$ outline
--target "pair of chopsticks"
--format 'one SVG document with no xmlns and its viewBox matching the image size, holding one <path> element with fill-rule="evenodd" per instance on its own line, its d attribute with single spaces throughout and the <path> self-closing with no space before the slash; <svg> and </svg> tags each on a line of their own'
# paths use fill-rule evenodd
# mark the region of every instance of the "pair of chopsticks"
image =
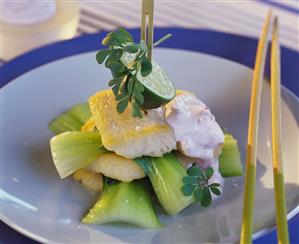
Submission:
<svg viewBox="0 0 299 244">
<path fill-rule="evenodd" d="M 254 70 L 253 76 L 250 108 L 247 147 L 246 166 L 245 187 L 243 209 L 242 226 L 240 243 L 245 244 L 252 242 L 253 216 L 256 173 L 257 145 L 258 133 L 258 127 L 260 107 L 262 85 L 268 45 L 268 38 L 270 30 L 272 11 L 270 10 L 264 23 L 260 39 L 259 39 Z M 278 17 L 274 18 L 272 33 L 271 58 L 271 110 L 272 114 L 271 118 L 272 122 L 272 155 L 273 167 L 274 185 L 277 227 L 278 231 L 278 242 L 285 244 L 289 243 L 288 228 L 287 224 L 285 195 L 282 159 L 281 142 L 281 117 L 280 72 L 279 27 Z"/>
</svg>

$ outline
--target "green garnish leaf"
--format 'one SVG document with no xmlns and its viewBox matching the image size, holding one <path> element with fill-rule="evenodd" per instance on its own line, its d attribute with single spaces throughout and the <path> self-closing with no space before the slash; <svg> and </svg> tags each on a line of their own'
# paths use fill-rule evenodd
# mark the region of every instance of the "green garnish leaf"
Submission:
<svg viewBox="0 0 299 244">
<path fill-rule="evenodd" d="M 111 79 L 108 84 L 112 89 L 115 98 L 119 101 L 117 104 L 117 111 L 121 113 L 126 109 L 130 102 L 132 106 L 132 116 L 143 118 L 142 107 L 144 100 L 144 86 L 138 81 L 137 74 L 139 71 L 143 77 L 149 75 L 152 70 L 152 65 L 147 56 L 148 49 L 144 41 L 135 44 L 131 34 L 123 28 L 119 28 L 118 30 L 108 33 L 102 41 L 103 46 L 108 46 L 109 49 L 101 50 L 97 53 L 96 58 L 98 63 L 101 64 L 105 62 L 105 67 L 111 70 L 112 75 L 114 79 Z M 134 54 L 132 62 L 125 65 L 121 59 L 125 52 Z M 168 38 L 172 35 L 167 35 L 154 44 L 157 45 Z M 121 80 L 115 79 L 121 77 Z M 125 101 L 121 102 L 125 97 Z"/>
<path fill-rule="evenodd" d="M 129 97 L 126 97 L 124 98 L 117 103 L 117 107 L 116 108 L 119 113 L 122 113 L 125 109 L 127 106 L 129 101 Z"/>
<path fill-rule="evenodd" d="M 115 78 L 109 81 L 108 84 L 110 87 L 116 85 L 114 84 L 120 83 L 123 78 L 124 77 L 120 78 Z"/>
<path fill-rule="evenodd" d="M 216 186 L 216 188 L 221 186 L 220 185 L 219 183 L 213 183 L 208 186 L 213 187 L 215 188 Z"/>
<path fill-rule="evenodd" d="M 125 94 L 120 94 L 116 97 L 116 101 L 119 101 L 127 97 L 127 95 Z"/>
<path fill-rule="evenodd" d="M 116 83 L 112 88 L 113 93 L 116 98 L 119 94 L 119 91 L 120 83 Z"/>
<path fill-rule="evenodd" d="M 191 176 L 200 176 L 201 174 L 201 170 L 200 168 L 196 166 L 193 166 L 187 169 L 187 174 Z"/>
<path fill-rule="evenodd" d="M 203 197 L 201 201 L 202 202 L 200 202 L 203 207 L 207 207 L 210 206 L 210 205 L 212 201 L 210 190 L 208 187 L 204 187 L 206 188 L 203 188 Z"/>
<path fill-rule="evenodd" d="M 204 194 L 203 193 L 203 189 L 199 187 L 194 191 L 194 200 L 197 202 L 201 202 L 203 198 Z"/>
<path fill-rule="evenodd" d="M 131 77 L 128 82 L 128 91 L 129 95 L 132 95 L 134 88 L 135 84 L 135 80 L 134 77 Z"/>
<path fill-rule="evenodd" d="M 139 48 L 140 47 L 136 44 L 131 44 L 129 45 L 124 47 L 123 50 L 129 53 L 134 53 L 138 52 Z"/>
<path fill-rule="evenodd" d="M 111 50 L 107 49 L 102 50 L 98 51 L 96 55 L 96 59 L 99 64 L 102 64 L 106 59 L 111 52 Z"/>
<path fill-rule="evenodd" d="M 183 193 L 185 196 L 189 196 L 192 195 L 194 190 L 196 186 L 188 184 L 184 184 L 186 185 L 183 185 L 181 189 Z"/>
<path fill-rule="evenodd" d="M 197 184 L 198 182 L 197 178 L 195 177 L 189 176 L 185 176 L 183 179 L 183 183 L 188 184 Z"/>
<path fill-rule="evenodd" d="M 212 167 L 208 167 L 205 172 L 205 174 L 207 178 L 208 181 L 212 176 L 214 172 L 214 169 Z"/>
<path fill-rule="evenodd" d="M 210 187 L 210 189 L 215 195 L 220 196 L 221 194 L 221 192 L 218 188 L 214 187 Z"/>
<path fill-rule="evenodd" d="M 209 184 L 209 180 L 210 180 L 214 173 L 214 169 L 211 167 L 207 167 L 206 169 L 198 167 L 197 165 L 194 165 L 186 170 L 188 175 L 183 178 L 183 183 L 184 183 L 181 189 L 182 191 L 185 196 L 189 196 L 193 194 L 194 198 L 195 201 L 199 203 L 204 207 L 208 207 L 211 203 L 212 201 L 211 192 L 217 196 L 221 195 L 221 191 L 219 190 L 220 184 L 218 183 L 213 183 Z"/>
<path fill-rule="evenodd" d="M 137 88 L 140 92 L 144 92 L 144 86 L 140 83 L 142 82 L 139 82 L 136 78 L 136 82 L 137 81 L 135 85 L 136 86 L 136 90 Z"/>
<path fill-rule="evenodd" d="M 144 98 L 141 92 L 139 91 L 141 90 L 135 89 L 134 88 L 133 94 L 135 98 L 138 102 L 139 104 L 143 104 L 144 100 Z"/>
<path fill-rule="evenodd" d="M 134 98 L 131 103 L 132 105 L 132 113 L 133 117 L 137 117 L 142 118 L 143 116 L 142 111 L 141 113 L 141 108 L 137 100 L 134 99 L 136 98 Z"/>
<path fill-rule="evenodd" d="M 125 77 L 126 75 L 127 68 L 122 63 L 118 62 L 113 62 L 112 64 L 111 62 L 109 69 L 110 67 L 111 72 L 113 77 L 116 78 Z"/>
<path fill-rule="evenodd" d="M 116 63 L 122 66 L 125 66 L 119 62 L 120 59 L 123 53 L 123 50 L 119 49 L 115 49 L 111 51 L 110 54 L 105 63 L 105 67 L 109 68 L 114 63 Z M 120 66 L 119 69 L 121 68 Z"/>
<path fill-rule="evenodd" d="M 120 46 L 120 42 L 111 35 L 111 33 L 109 33 L 102 41 L 102 45 L 107 46 L 105 45 L 110 46 L 118 47 Z"/>
<path fill-rule="evenodd" d="M 123 28 L 121 27 L 117 30 L 124 35 L 128 41 L 129 41 L 133 42 L 133 38 L 131 34 Z"/>
<path fill-rule="evenodd" d="M 141 60 L 141 75 L 144 77 L 150 74 L 152 70 L 152 65 L 149 59 L 144 56 Z"/>
<path fill-rule="evenodd" d="M 125 96 L 128 96 L 129 97 L 127 93 L 125 92 L 126 86 L 127 84 L 125 79 L 123 79 L 120 84 L 119 91 L 119 93 Z"/>
</svg>

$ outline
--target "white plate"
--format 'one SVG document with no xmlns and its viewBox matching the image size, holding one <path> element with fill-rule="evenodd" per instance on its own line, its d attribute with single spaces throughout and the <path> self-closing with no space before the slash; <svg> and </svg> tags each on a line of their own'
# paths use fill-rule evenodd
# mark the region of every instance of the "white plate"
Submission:
<svg viewBox="0 0 299 244">
<path fill-rule="evenodd" d="M 239 239 L 243 192 L 243 177 L 231 178 L 226 181 L 225 190 L 222 198 L 216 202 L 208 209 L 202 209 L 194 204 L 175 217 L 160 216 L 166 228 L 160 230 L 148 230 L 125 226 L 113 225 L 103 225 L 93 226 L 80 224 L 80 219 L 97 198 L 91 195 L 80 185 L 70 180 L 60 180 L 52 162 L 49 147 L 49 140 L 53 134 L 46 127 L 53 117 L 76 103 L 85 101 L 98 90 L 105 89 L 110 76 L 107 70 L 96 64 L 93 53 L 87 53 L 59 60 L 35 69 L 21 76 L 2 89 L 2 134 L 3 138 L 1 199 L 2 205 L 2 220 L 17 230 L 34 239 L 44 242 L 76 243 L 141 242 L 167 243 L 178 242 L 186 243 L 235 241 Z M 169 74 L 177 88 L 191 90 L 209 105 L 221 126 L 229 129 L 238 139 L 244 155 L 244 150 L 246 143 L 247 125 L 252 71 L 242 65 L 223 59 L 199 53 L 170 49 L 156 49 L 155 58 Z M 261 113 L 259 140 L 255 210 L 255 231 L 263 231 L 274 226 L 275 216 L 270 143 L 271 137 L 269 84 L 265 82 Z M 283 150 L 288 211 L 291 215 L 298 211 L 299 198 L 298 125 L 298 101 L 289 91 L 283 90 L 282 116 Z"/>
</svg>

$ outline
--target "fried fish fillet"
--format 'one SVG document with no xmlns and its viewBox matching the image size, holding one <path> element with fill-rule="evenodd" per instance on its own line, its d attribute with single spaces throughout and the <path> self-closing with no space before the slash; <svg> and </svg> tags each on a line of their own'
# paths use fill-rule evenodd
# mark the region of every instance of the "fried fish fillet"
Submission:
<svg viewBox="0 0 299 244">
<path fill-rule="evenodd" d="M 116 102 L 113 94 L 111 90 L 105 90 L 97 93 L 93 96 L 89 98 L 89 105 L 98 130 L 101 135 L 103 146 L 107 149 L 127 158 L 135 158 L 146 155 L 147 156 L 158 157 L 175 149 L 176 149 L 176 141 L 174 133 L 171 127 L 163 120 L 161 111 L 158 109 L 148 111 L 148 113 L 144 115 L 142 119 L 132 117 L 130 105 L 123 113 L 118 113 L 116 110 Z"/>
</svg>

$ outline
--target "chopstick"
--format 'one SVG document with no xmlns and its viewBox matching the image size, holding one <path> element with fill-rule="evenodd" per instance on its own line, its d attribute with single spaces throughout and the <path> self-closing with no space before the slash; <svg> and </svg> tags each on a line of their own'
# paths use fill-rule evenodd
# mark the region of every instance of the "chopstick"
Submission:
<svg viewBox="0 0 299 244">
<path fill-rule="evenodd" d="M 151 62 L 152 55 L 153 41 L 153 28 L 154 28 L 153 24 L 154 4 L 154 0 L 142 0 L 142 7 L 141 26 L 141 40 L 142 40 L 147 44 L 148 50 L 148 58 Z M 148 23 L 147 21 L 148 19 Z"/>
<path fill-rule="evenodd" d="M 245 244 L 251 243 L 252 239 L 253 219 L 254 197 L 255 190 L 256 172 L 257 144 L 258 126 L 260 106 L 262 86 L 267 49 L 268 49 L 268 43 L 269 29 L 272 12 L 271 9 L 268 14 L 264 23 L 262 31 L 258 44 L 254 70 L 253 75 L 251 96 L 250 107 L 249 120 L 248 133 L 247 146 L 246 165 L 245 186 L 243 207 L 242 226 L 241 232 L 240 243 Z"/>
<path fill-rule="evenodd" d="M 279 243 L 285 244 L 289 243 L 288 228 L 286 214 L 286 206 L 284 186 L 283 165 L 282 159 L 281 140 L 281 96 L 280 91 L 281 87 L 280 72 L 280 57 L 279 34 L 279 27 L 278 18 L 275 16 L 273 29 L 272 33 L 271 56 L 271 101 L 272 123 L 272 153 L 273 169 L 274 185 L 275 201 L 276 211 L 277 233 L 278 234 L 277 238 Z"/>
</svg>

